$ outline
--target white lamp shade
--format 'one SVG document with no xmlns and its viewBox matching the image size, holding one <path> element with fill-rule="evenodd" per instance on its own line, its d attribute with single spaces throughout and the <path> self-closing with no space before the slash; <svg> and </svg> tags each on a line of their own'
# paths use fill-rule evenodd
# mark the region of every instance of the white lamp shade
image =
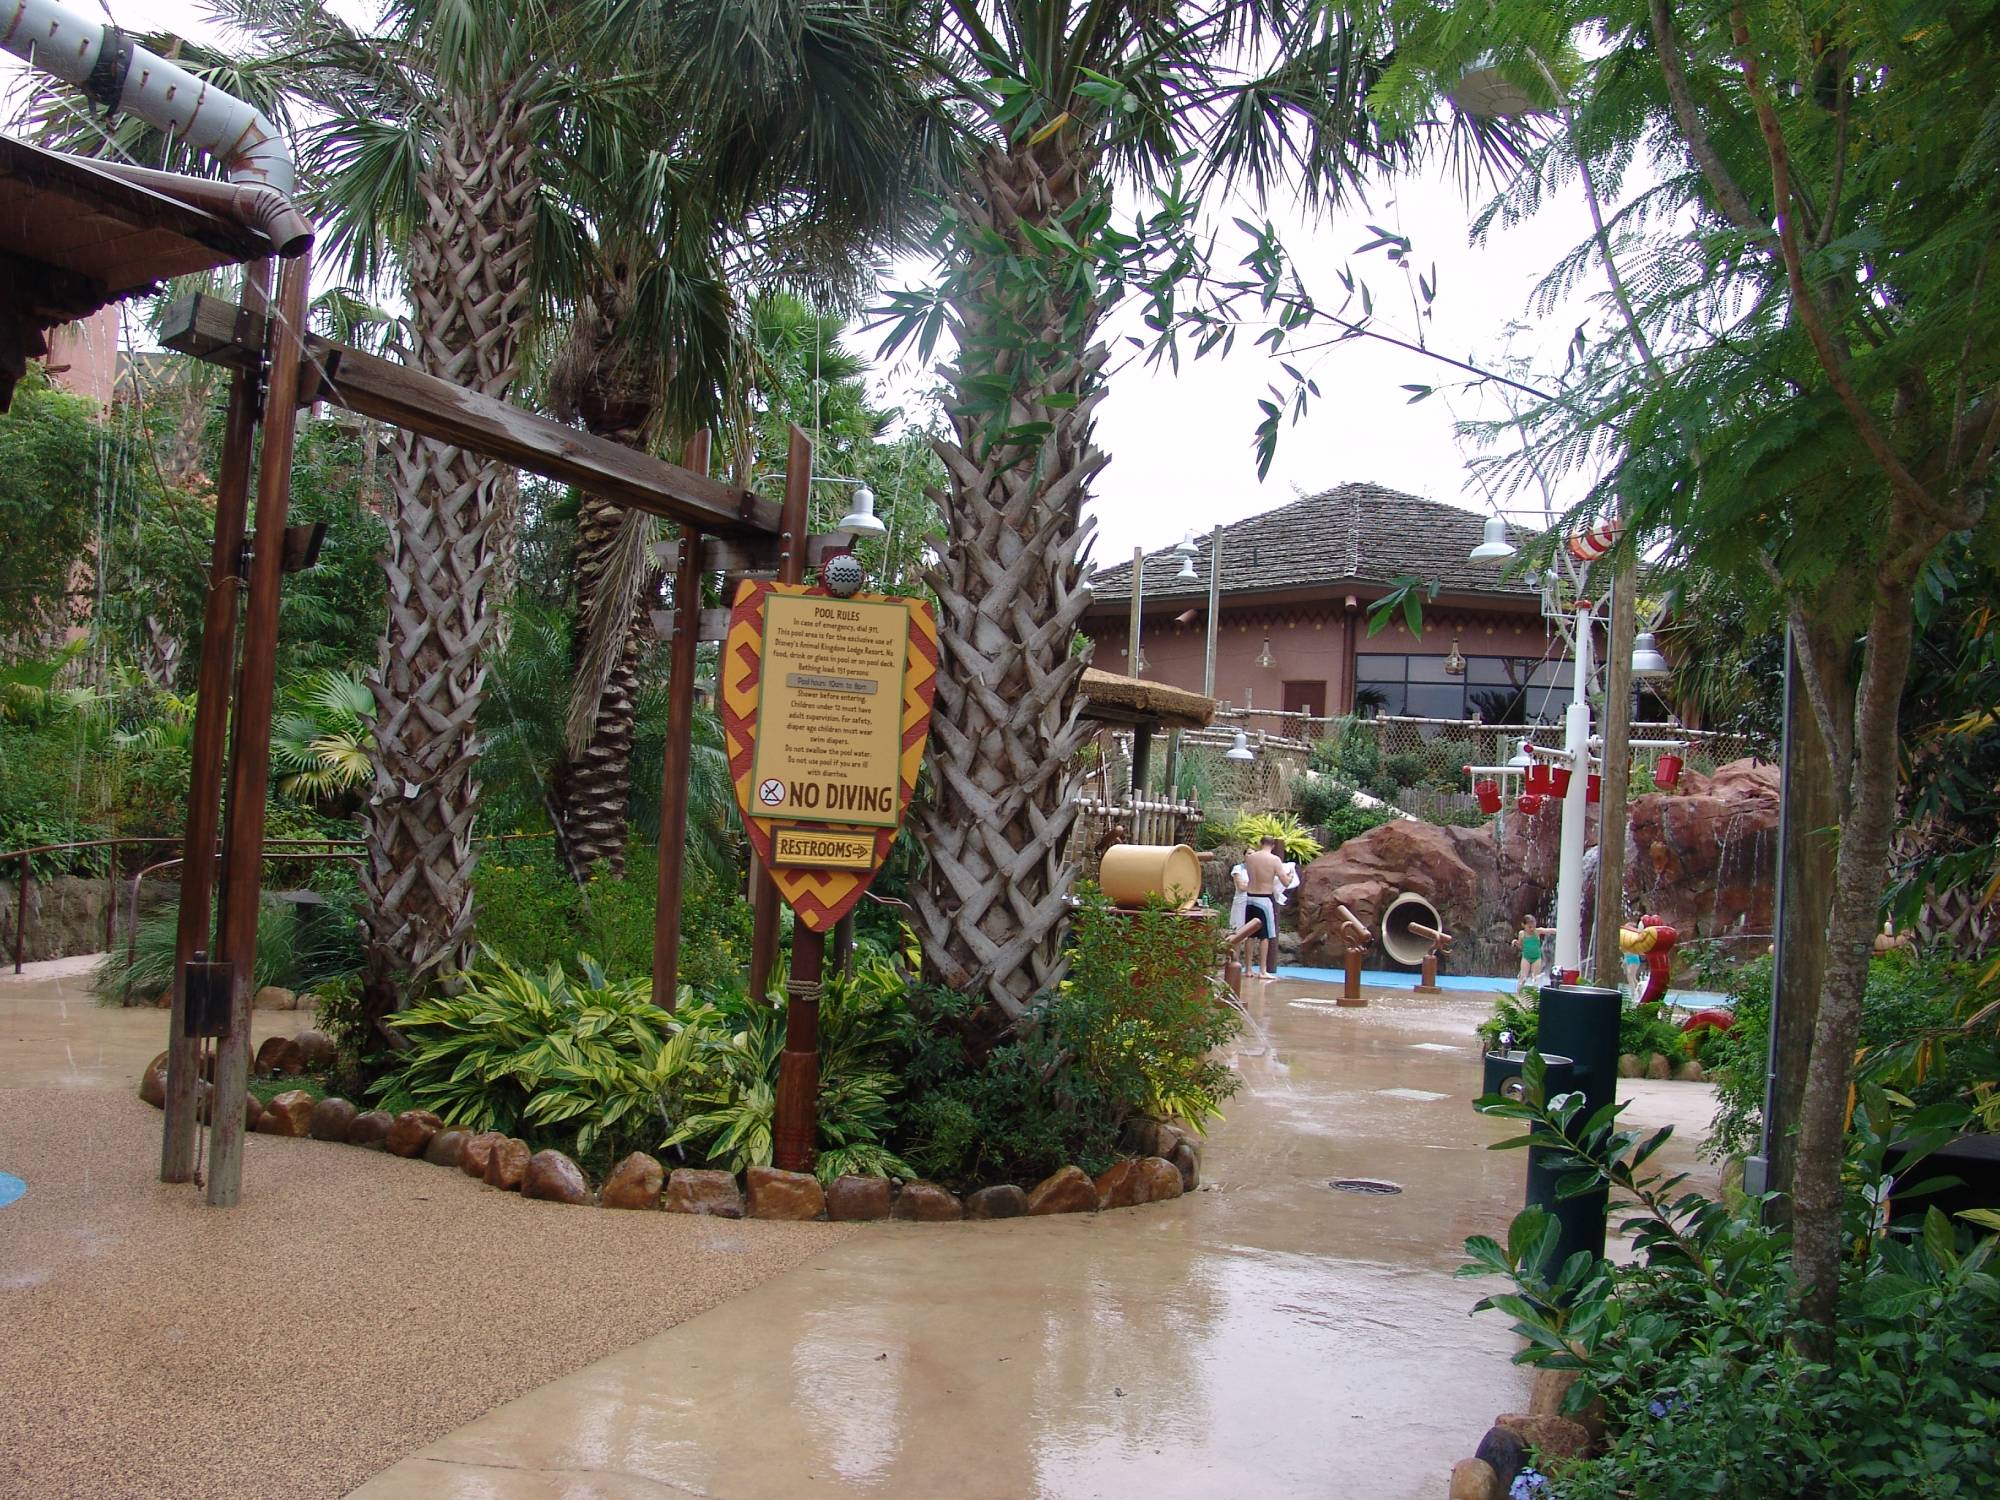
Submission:
<svg viewBox="0 0 2000 1500">
<path fill-rule="evenodd" d="M 1500 560 L 1513 556 L 1517 550 L 1509 538 L 1507 524 L 1502 518 L 1495 516 L 1487 519 L 1484 524 L 1484 534 L 1482 542 L 1471 551 L 1470 558 L 1477 561 Z"/>
<path fill-rule="evenodd" d="M 1236 730 L 1231 748 L 1224 753 L 1224 759 L 1237 762 L 1247 762 L 1255 759 L 1255 753 L 1249 746 L 1246 731 Z"/>
<path fill-rule="evenodd" d="M 1632 675 L 1636 678 L 1658 678 L 1671 675 L 1672 667 L 1667 658 L 1658 650 L 1654 634 L 1650 631 L 1641 631 L 1635 637 L 1631 668 Z"/>
<path fill-rule="evenodd" d="M 887 527 L 874 515 L 875 497 L 872 489 L 864 484 L 855 488 L 851 511 L 838 522 L 839 529 L 866 535 L 886 535 Z"/>
<path fill-rule="evenodd" d="M 1529 742 L 1524 740 L 1519 743 L 1517 751 L 1509 760 L 1507 764 L 1511 767 L 1520 768 L 1525 768 L 1533 764 L 1533 758 L 1528 749 Z"/>
<path fill-rule="evenodd" d="M 1198 581 L 1198 575 L 1194 566 L 1194 557 L 1192 553 L 1182 553 L 1180 567 L 1175 577 L 1177 581 Z"/>
</svg>

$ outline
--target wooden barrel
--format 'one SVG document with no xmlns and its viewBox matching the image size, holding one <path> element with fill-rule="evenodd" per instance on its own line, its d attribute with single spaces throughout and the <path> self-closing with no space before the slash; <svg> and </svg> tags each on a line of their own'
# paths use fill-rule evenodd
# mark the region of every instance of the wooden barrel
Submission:
<svg viewBox="0 0 2000 1500">
<path fill-rule="evenodd" d="M 1200 861 L 1191 847 L 1184 844 L 1166 845 L 1118 844 L 1107 849 L 1101 859 L 1099 883 L 1106 897 L 1117 906 L 1140 906 L 1150 897 L 1161 897 L 1171 906 L 1184 907 L 1195 903 L 1201 895 Z"/>
</svg>

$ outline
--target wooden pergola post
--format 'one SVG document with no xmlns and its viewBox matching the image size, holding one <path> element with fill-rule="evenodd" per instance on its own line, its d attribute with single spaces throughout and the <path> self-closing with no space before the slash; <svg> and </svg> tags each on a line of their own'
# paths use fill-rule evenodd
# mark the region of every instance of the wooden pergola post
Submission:
<svg viewBox="0 0 2000 1500">
<path fill-rule="evenodd" d="M 657 877 L 652 998 L 655 1005 L 670 1011 L 676 1008 L 694 708 L 694 683 L 699 632 L 702 536 L 693 526 L 682 526 L 674 576 L 674 624 L 669 651 L 668 717 L 664 745 Z M 689 440 L 683 465 L 695 474 L 707 475 L 710 458 L 710 434 L 704 430 Z"/>
<path fill-rule="evenodd" d="M 232 372 L 217 485 L 216 512 L 199 659 L 173 973 L 160 1180 L 178 1184 L 192 1179 L 198 1126 L 196 1100 L 199 1039 L 186 1034 L 186 970 L 195 953 L 209 950 L 227 726 L 237 640 L 241 548 L 245 533 L 249 477 L 257 420 L 254 379 L 249 371 Z M 246 263 L 243 281 L 243 306 L 262 316 L 268 301 L 269 261 Z"/>
<path fill-rule="evenodd" d="M 223 849 L 224 890 L 218 946 L 221 958 L 233 966 L 230 1023 L 219 1050 L 212 1095 L 210 1166 L 206 1197 L 211 1206 L 235 1206 L 240 1190 L 262 852 L 269 776 L 269 755 L 285 533 L 299 399 L 302 340 L 305 335 L 310 256 L 302 255 L 286 263 L 280 277 L 276 316 L 271 321 L 256 518 L 256 535 L 243 628 L 243 656 L 235 717 Z"/>
</svg>

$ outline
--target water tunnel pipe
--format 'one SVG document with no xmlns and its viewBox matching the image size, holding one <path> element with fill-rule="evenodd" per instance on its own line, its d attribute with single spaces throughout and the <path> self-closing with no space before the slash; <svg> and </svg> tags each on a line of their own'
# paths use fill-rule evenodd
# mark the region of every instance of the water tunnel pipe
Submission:
<svg viewBox="0 0 2000 1500">
<path fill-rule="evenodd" d="M 265 235 L 280 256 L 295 257 L 310 247 L 314 229 L 292 204 L 296 173 L 279 127 L 258 109 L 140 45 L 118 27 L 93 21 L 54 0 L 0 0 L 0 47 L 40 69 L 81 88 L 89 99 L 110 113 L 126 110 L 222 163 L 229 185 L 93 160 L 92 166 L 198 206 L 224 212 Z"/>
</svg>

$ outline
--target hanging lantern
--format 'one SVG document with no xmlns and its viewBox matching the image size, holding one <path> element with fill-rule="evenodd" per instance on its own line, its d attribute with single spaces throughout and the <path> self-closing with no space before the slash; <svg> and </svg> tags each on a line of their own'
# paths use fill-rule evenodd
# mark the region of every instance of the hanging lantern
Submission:
<svg viewBox="0 0 2000 1500">
<path fill-rule="evenodd" d="M 1478 779 L 1473 784 L 1473 791 L 1480 809 L 1484 814 L 1498 813 L 1504 804 L 1498 781 L 1491 779 Z"/>
<path fill-rule="evenodd" d="M 1654 784 L 1660 791 L 1671 791 L 1677 786 L 1683 763 L 1679 755 L 1669 752 L 1661 755 L 1656 763 L 1654 771 Z"/>
<path fill-rule="evenodd" d="M 1538 813 L 1542 804 L 1542 795 L 1534 792 L 1523 792 L 1517 799 L 1516 805 L 1521 814 L 1532 817 Z"/>
<path fill-rule="evenodd" d="M 1442 664 L 1443 671 L 1449 676 L 1463 676 L 1467 668 L 1466 660 L 1461 653 L 1459 638 L 1454 634 L 1449 652 Z"/>
<path fill-rule="evenodd" d="M 1572 777 L 1571 769 L 1564 767 L 1553 767 L 1552 772 L 1552 784 L 1549 792 L 1555 799 L 1560 800 L 1566 797 Z"/>
<path fill-rule="evenodd" d="M 1599 802 L 1601 798 L 1601 775 L 1597 773 L 1592 773 L 1587 777 L 1586 792 L 1586 799 L 1588 803 L 1594 804 Z"/>
</svg>

